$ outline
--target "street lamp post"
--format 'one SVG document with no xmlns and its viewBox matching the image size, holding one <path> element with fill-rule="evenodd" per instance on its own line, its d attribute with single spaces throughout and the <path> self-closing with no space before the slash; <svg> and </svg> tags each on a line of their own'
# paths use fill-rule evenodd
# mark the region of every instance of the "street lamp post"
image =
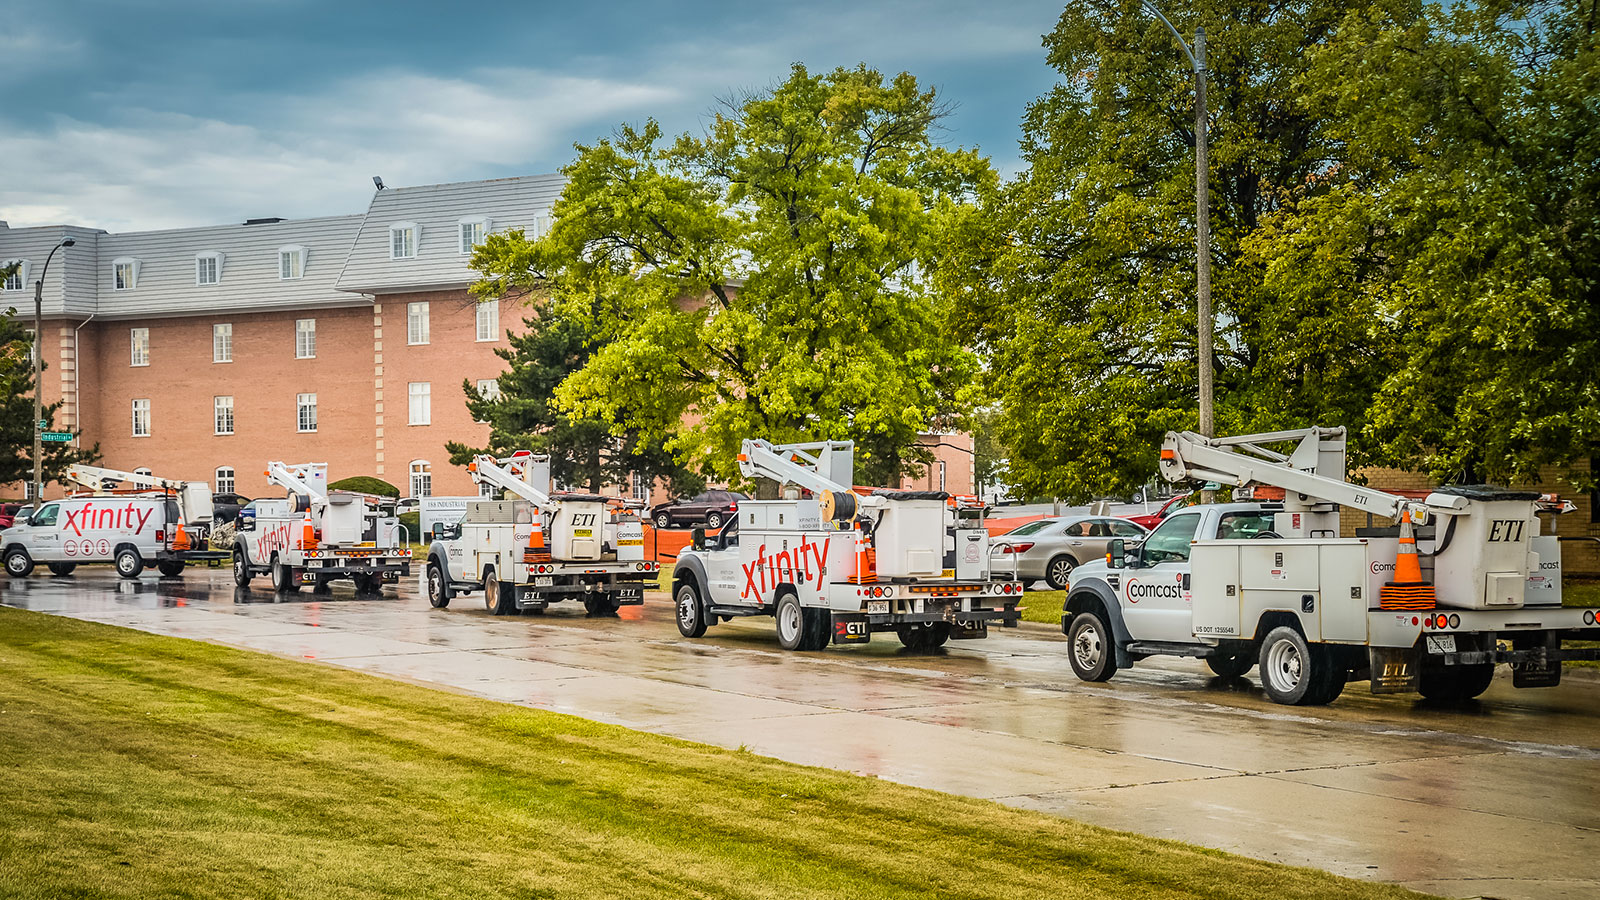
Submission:
<svg viewBox="0 0 1600 900">
<path fill-rule="evenodd" d="M 34 397 L 33 420 L 33 488 L 32 499 L 36 506 L 42 499 L 42 349 L 43 345 L 42 324 L 42 296 L 44 280 L 53 257 L 61 248 L 75 246 L 75 239 L 65 238 L 51 250 L 35 284 L 35 304 L 33 353 Z"/>
<path fill-rule="evenodd" d="M 1149 1 L 1142 3 L 1144 9 L 1168 27 L 1193 66 L 1195 78 L 1196 218 L 1197 282 L 1199 432 L 1208 437 L 1214 436 L 1213 404 L 1213 325 L 1209 244 L 1208 125 L 1205 58 L 1205 35 L 1203 27 L 1197 27 L 1192 50 L 1169 20 Z"/>
</svg>

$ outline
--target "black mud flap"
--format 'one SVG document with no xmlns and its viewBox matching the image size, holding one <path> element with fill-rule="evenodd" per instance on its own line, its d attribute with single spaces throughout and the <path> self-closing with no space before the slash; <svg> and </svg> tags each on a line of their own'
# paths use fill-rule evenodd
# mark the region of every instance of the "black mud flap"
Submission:
<svg viewBox="0 0 1600 900">
<path fill-rule="evenodd" d="M 637 605 L 643 603 L 643 589 L 641 585 L 634 587 L 620 587 L 616 589 L 615 594 L 619 605 Z"/>
<path fill-rule="evenodd" d="M 867 617 L 863 614 L 847 614 L 833 613 L 832 618 L 832 639 L 834 644 L 862 644 L 870 642 L 871 633 Z"/>
<path fill-rule="evenodd" d="M 1379 694 L 1416 693 L 1420 688 L 1421 653 L 1415 648 L 1368 647 L 1371 675 L 1371 693 Z"/>
<path fill-rule="evenodd" d="M 975 619 L 964 619 L 958 616 L 951 623 L 950 640 L 964 640 L 987 638 L 988 624 L 987 620 Z"/>
<path fill-rule="evenodd" d="M 1513 682 L 1514 688 L 1528 688 L 1551 687 L 1559 685 L 1562 672 L 1562 664 L 1560 659 L 1552 660 L 1545 654 L 1531 654 L 1522 661 L 1512 663 Z"/>
</svg>

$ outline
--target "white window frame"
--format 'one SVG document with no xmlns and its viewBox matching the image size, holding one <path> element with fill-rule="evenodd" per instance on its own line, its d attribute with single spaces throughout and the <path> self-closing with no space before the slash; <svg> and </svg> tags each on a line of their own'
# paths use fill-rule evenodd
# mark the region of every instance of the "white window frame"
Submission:
<svg viewBox="0 0 1600 900">
<path fill-rule="evenodd" d="M 133 473 L 137 475 L 148 476 L 153 475 L 152 469 L 142 466 L 136 468 Z"/>
<path fill-rule="evenodd" d="M 130 328 L 130 367 L 147 367 L 150 363 L 150 340 L 148 327 Z"/>
<path fill-rule="evenodd" d="M 431 489 L 431 464 L 428 460 L 419 459 L 411 461 L 408 468 L 410 496 L 416 498 L 432 496 Z"/>
<path fill-rule="evenodd" d="M 389 234 L 391 259 L 414 259 L 418 257 L 420 249 L 421 226 L 414 222 L 400 222 L 389 225 Z M 407 244 L 404 248 L 396 246 L 397 237 L 402 231 L 408 234 Z M 408 249 L 410 253 L 399 253 L 400 249 Z"/>
<path fill-rule="evenodd" d="M 295 359 L 316 359 L 316 318 L 301 318 L 295 320 Z"/>
<path fill-rule="evenodd" d="M 475 312 L 476 342 L 494 342 L 499 340 L 500 329 L 499 324 L 499 300 L 491 300 L 478 303 Z"/>
<path fill-rule="evenodd" d="M 491 230 L 491 223 L 489 218 L 485 216 L 466 216 L 458 219 L 457 228 L 459 252 L 464 255 L 473 253 L 477 246 L 481 245 Z"/>
<path fill-rule="evenodd" d="M 650 498 L 651 490 L 650 480 L 642 473 L 638 472 L 633 472 L 631 476 L 630 492 L 632 497 L 639 500 L 647 500 Z"/>
<path fill-rule="evenodd" d="M 230 363 L 234 360 L 232 354 L 233 344 L 233 323 L 215 323 L 213 327 L 213 363 Z"/>
<path fill-rule="evenodd" d="M 431 424 L 431 382 L 410 382 L 408 386 L 408 424 L 414 426 L 425 426 Z"/>
<path fill-rule="evenodd" d="M 938 465 L 937 470 L 938 473 L 936 490 L 941 491 L 946 490 L 947 464 L 945 460 L 937 460 Z"/>
<path fill-rule="evenodd" d="M 216 395 L 214 399 L 214 434 L 219 436 L 226 435 L 233 435 L 235 431 L 234 404 L 234 397 L 230 395 Z"/>
<path fill-rule="evenodd" d="M 308 257 L 308 252 L 305 247 L 298 245 L 288 245 L 278 249 L 279 280 L 298 280 L 303 278 Z"/>
<path fill-rule="evenodd" d="M 500 388 L 497 377 L 493 379 L 479 379 L 476 383 L 476 389 L 480 399 L 492 402 L 500 398 Z M 480 419 L 474 419 L 479 423 L 487 423 L 488 420 Z"/>
<path fill-rule="evenodd" d="M 215 469 L 214 474 L 214 493 L 236 493 L 236 474 L 234 468 L 230 466 L 223 466 Z"/>
<path fill-rule="evenodd" d="M 114 291 L 134 290 L 137 286 L 141 265 L 140 259 L 128 257 L 123 257 L 112 260 L 112 286 Z"/>
<path fill-rule="evenodd" d="M 0 289 L 9 292 L 26 290 L 30 283 L 28 278 L 30 265 L 27 259 L 11 259 L 0 261 L 0 267 L 18 264 L 18 269 L 11 277 L 0 283 Z M 16 286 L 12 287 L 12 279 L 16 279 Z"/>
<path fill-rule="evenodd" d="M 147 398 L 136 398 L 131 401 L 132 437 L 151 437 L 152 428 L 151 401 Z"/>
<path fill-rule="evenodd" d="M 430 343 L 430 305 L 428 301 L 415 301 L 407 303 L 407 345 L 425 345 Z"/>
<path fill-rule="evenodd" d="M 220 284 L 224 260 L 224 254 L 218 251 L 208 251 L 197 254 L 195 258 L 195 282 L 197 286 L 207 286 Z M 210 279 L 205 279 L 208 274 Z"/>
<path fill-rule="evenodd" d="M 316 433 L 318 429 L 318 408 L 317 395 L 314 391 L 309 393 L 298 393 L 296 398 L 297 418 L 297 433 Z"/>
</svg>

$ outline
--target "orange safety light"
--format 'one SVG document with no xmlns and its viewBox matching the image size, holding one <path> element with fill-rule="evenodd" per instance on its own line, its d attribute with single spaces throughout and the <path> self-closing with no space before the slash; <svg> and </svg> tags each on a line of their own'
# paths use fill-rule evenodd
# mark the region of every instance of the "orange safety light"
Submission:
<svg viewBox="0 0 1600 900">
<path fill-rule="evenodd" d="M 1161 454 L 1161 460 L 1170 460 L 1176 458 L 1176 452 L 1171 449 L 1162 449 Z"/>
</svg>

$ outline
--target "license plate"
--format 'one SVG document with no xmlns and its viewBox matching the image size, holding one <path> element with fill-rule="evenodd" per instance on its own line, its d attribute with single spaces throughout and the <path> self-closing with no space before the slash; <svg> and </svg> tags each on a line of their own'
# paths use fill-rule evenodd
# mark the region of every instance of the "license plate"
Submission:
<svg viewBox="0 0 1600 900">
<path fill-rule="evenodd" d="M 1428 652 L 1438 654 L 1456 652 L 1456 643 L 1454 635 L 1427 635 L 1426 642 Z"/>
<path fill-rule="evenodd" d="M 548 587 L 553 586 L 554 581 L 553 576 L 536 576 L 533 582 L 535 587 Z"/>
<path fill-rule="evenodd" d="M 890 602 L 886 600 L 872 600 L 867 602 L 867 611 L 869 615 L 887 615 L 890 611 Z"/>
</svg>

